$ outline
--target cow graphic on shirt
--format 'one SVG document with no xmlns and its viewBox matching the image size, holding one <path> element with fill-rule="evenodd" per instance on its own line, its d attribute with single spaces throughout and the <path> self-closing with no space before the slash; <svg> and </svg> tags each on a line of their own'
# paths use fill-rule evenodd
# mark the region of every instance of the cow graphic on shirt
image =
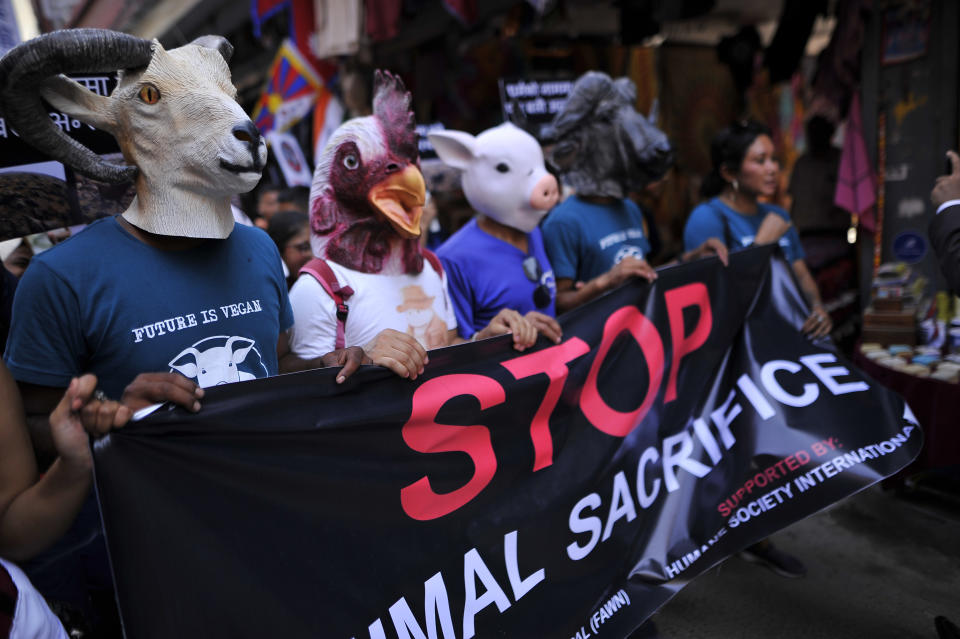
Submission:
<svg viewBox="0 0 960 639">
<path fill-rule="evenodd" d="M 623 245 L 617 252 L 614 258 L 614 263 L 618 264 L 627 257 L 633 257 L 637 259 L 644 259 L 643 251 L 640 247 L 633 245 Z"/>
<path fill-rule="evenodd" d="M 242 336 L 213 336 L 200 341 L 182 351 L 168 363 L 172 369 L 195 381 L 203 388 L 267 376 L 267 371 L 253 340 Z"/>
</svg>

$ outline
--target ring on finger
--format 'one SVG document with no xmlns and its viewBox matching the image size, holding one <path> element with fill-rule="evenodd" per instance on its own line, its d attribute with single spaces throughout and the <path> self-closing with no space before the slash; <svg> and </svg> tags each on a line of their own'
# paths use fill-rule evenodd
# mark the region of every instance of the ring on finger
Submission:
<svg viewBox="0 0 960 639">
<path fill-rule="evenodd" d="M 104 402 L 108 401 L 108 398 L 104 391 L 97 389 L 93 392 L 92 397 L 93 399 L 100 402 Z"/>
</svg>

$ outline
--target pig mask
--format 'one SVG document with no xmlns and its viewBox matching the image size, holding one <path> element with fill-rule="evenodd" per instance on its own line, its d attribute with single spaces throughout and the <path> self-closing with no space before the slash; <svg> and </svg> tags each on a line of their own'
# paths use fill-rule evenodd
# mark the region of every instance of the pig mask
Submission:
<svg viewBox="0 0 960 639">
<path fill-rule="evenodd" d="M 428 136 L 443 163 L 462 171 L 462 187 L 467 200 L 476 211 L 504 225 L 529 234 L 559 199 L 559 189 L 555 178 L 546 171 L 542 150 L 535 138 L 512 124 L 507 123 L 486 131 L 475 137 L 465 132 L 451 130 L 432 132 Z"/>
</svg>

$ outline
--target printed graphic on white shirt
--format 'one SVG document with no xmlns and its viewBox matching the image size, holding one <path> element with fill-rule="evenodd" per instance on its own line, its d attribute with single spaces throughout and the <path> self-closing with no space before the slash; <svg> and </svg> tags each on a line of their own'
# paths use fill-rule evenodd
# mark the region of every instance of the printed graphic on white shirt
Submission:
<svg viewBox="0 0 960 639">
<path fill-rule="evenodd" d="M 195 381 L 203 388 L 267 376 L 268 372 L 262 360 L 260 352 L 256 349 L 254 340 L 240 336 L 230 336 L 221 335 L 206 338 L 183 350 L 169 362 L 171 369 Z"/>
<path fill-rule="evenodd" d="M 420 285 L 409 285 L 401 289 L 402 302 L 396 307 L 396 311 L 406 316 L 407 326 L 406 333 L 414 337 L 427 350 L 447 345 L 447 324 L 438 316 L 433 307 L 436 296 L 427 296 Z"/>
<path fill-rule="evenodd" d="M 367 346 L 383 329 L 392 329 L 415 337 L 425 349 L 447 346 L 447 332 L 456 328 L 456 319 L 448 297 L 446 279 L 427 264 L 420 274 L 383 275 L 359 272 L 328 261 L 340 284 L 348 286 L 355 292 L 346 302 L 349 308 L 344 333 L 346 346 Z M 334 302 L 312 276 L 305 275 L 300 277 L 291 290 L 290 298 L 296 320 L 289 340 L 292 351 L 301 358 L 312 358 L 320 356 L 334 349 L 338 322 Z"/>
</svg>

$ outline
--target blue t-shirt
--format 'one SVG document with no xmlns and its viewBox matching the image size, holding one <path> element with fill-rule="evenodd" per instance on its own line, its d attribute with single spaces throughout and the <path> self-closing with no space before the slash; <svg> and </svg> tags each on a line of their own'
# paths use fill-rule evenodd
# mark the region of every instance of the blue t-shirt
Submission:
<svg viewBox="0 0 960 639">
<path fill-rule="evenodd" d="M 449 292 L 456 316 L 459 335 L 468 339 L 476 332 L 482 330 L 501 309 L 508 308 L 525 314 L 533 309 L 554 317 L 556 288 L 553 271 L 544 249 L 542 234 L 539 227 L 527 235 L 528 253 L 524 253 L 516 247 L 485 232 L 472 219 L 444 243 L 437 252 L 448 278 Z M 531 281 L 525 274 L 523 263 L 529 254 L 534 256 L 540 268 L 539 282 Z M 537 307 L 534 301 L 534 291 L 542 283 L 550 294 L 549 303 L 543 307 Z"/>
<path fill-rule="evenodd" d="M 758 213 L 753 215 L 745 215 L 735 211 L 716 197 L 707 202 L 699 204 L 692 212 L 685 226 L 684 233 L 684 249 L 688 251 L 696 248 L 711 237 L 720 238 L 731 250 L 750 246 L 763 220 L 769 212 L 773 212 L 789 222 L 789 214 L 783 209 L 771 204 L 758 203 Z M 779 244 L 787 260 L 791 263 L 806 256 L 795 227 L 791 226 L 779 240 Z"/>
<path fill-rule="evenodd" d="M 632 201 L 625 199 L 613 204 L 598 204 L 587 202 L 575 196 L 571 196 L 551 211 L 542 227 L 545 245 L 557 279 L 568 279 L 585 282 L 605 273 L 627 256 L 645 259 L 650 251 L 649 243 L 643 231 L 643 215 L 639 207 Z"/>
<path fill-rule="evenodd" d="M 185 251 L 163 251 L 142 243 L 123 229 L 114 217 L 95 222 L 74 237 L 34 258 L 23 276 L 15 296 L 13 316 L 5 359 L 16 380 L 51 387 L 66 387 L 72 377 L 89 371 L 98 375 L 98 386 L 112 398 L 119 398 L 125 388 L 139 373 L 177 371 L 205 386 L 278 374 L 276 347 L 279 334 L 291 326 L 293 318 L 277 248 L 265 231 L 237 224 L 227 240 L 209 240 Z"/>
</svg>

